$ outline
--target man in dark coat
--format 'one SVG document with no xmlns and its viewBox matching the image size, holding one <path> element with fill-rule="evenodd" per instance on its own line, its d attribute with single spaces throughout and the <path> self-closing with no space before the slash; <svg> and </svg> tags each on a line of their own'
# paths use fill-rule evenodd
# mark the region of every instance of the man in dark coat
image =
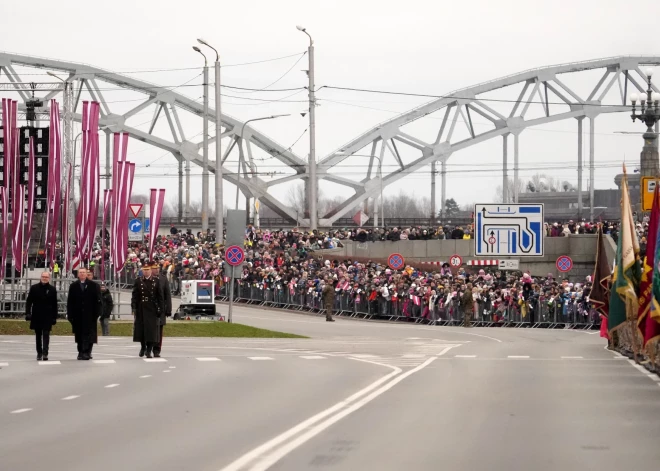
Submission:
<svg viewBox="0 0 660 471">
<path fill-rule="evenodd" d="M 37 360 L 48 361 L 48 354 L 50 334 L 51 329 L 56 323 L 58 309 L 56 288 L 49 283 L 50 279 L 50 272 L 43 272 L 40 278 L 40 282 L 31 286 L 26 301 L 26 320 L 30 322 L 30 329 L 35 331 L 36 340 Z"/>
<path fill-rule="evenodd" d="M 92 281 L 87 281 L 87 270 L 79 267 L 77 275 L 79 279 L 70 285 L 67 302 L 67 317 L 72 326 L 73 331 L 78 349 L 78 360 L 91 360 L 93 344 L 97 343 L 98 339 L 97 332 L 97 320 L 101 314 L 101 296 L 99 285 Z"/>
<path fill-rule="evenodd" d="M 160 316 L 159 329 L 159 343 L 153 348 L 154 357 L 159 357 L 162 349 L 163 333 L 163 329 L 166 322 L 166 318 L 172 315 L 172 300 L 170 286 L 166 273 L 161 270 L 159 264 L 155 264 L 153 270 L 153 276 L 157 276 L 162 292 L 163 297 L 164 311 Z"/>
<path fill-rule="evenodd" d="M 334 306 L 335 296 L 335 288 L 337 281 L 327 280 L 325 286 L 323 287 L 321 295 L 324 306 L 326 313 L 326 321 L 330 322 L 334 322 L 332 315 Z"/>
<path fill-rule="evenodd" d="M 141 343 L 141 349 L 138 356 L 142 357 L 146 354 L 147 358 L 152 358 L 152 352 L 154 347 L 160 343 L 159 330 L 160 317 L 164 314 L 164 308 L 162 292 L 158 278 L 152 275 L 152 268 L 153 264 L 147 263 L 142 267 L 144 278 L 138 278 L 135 282 L 132 293 L 131 305 L 134 318 L 134 328 L 133 341 Z"/>
</svg>

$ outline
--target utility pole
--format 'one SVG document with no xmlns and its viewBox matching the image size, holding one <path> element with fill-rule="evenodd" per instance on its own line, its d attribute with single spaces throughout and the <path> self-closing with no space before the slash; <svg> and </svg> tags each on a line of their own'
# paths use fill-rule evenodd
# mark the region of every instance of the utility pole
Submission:
<svg viewBox="0 0 660 471">
<path fill-rule="evenodd" d="M 309 98 L 309 120 L 310 142 L 309 163 L 308 161 L 309 173 L 308 183 L 309 187 L 307 196 L 309 199 L 309 209 L 310 227 L 313 231 L 318 228 L 318 215 L 317 211 L 318 195 L 318 186 L 315 143 L 315 90 L 314 67 L 314 44 L 311 36 L 303 26 L 297 26 L 298 30 L 304 32 L 309 38 L 308 56 L 309 64 L 308 76 L 309 82 L 308 86 Z"/>
</svg>

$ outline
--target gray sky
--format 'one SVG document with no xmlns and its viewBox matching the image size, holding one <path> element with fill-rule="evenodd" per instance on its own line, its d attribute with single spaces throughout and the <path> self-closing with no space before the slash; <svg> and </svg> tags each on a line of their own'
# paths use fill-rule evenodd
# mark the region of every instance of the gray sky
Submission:
<svg viewBox="0 0 660 471">
<path fill-rule="evenodd" d="M 315 39 L 317 84 L 441 95 L 450 91 L 535 67 L 621 55 L 660 55 L 648 32 L 657 30 L 660 6 L 657 1 L 638 0 L 633 11 L 623 2 L 610 0 L 498 1 L 477 0 L 472 2 L 426 1 L 253 1 L 249 2 L 149 0 L 115 0 L 109 3 L 69 0 L 55 4 L 45 0 L 31 0 L 30 9 L 36 13 L 29 19 L 23 3 L 1 2 L 0 45 L 4 51 L 87 63 L 162 85 L 188 85 L 177 90 L 194 99 L 201 99 L 201 58 L 191 49 L 200 35 L 221 50 L 224 84 L 249 88 L 263 88 L 284 75 L 272 88 L 294 88 L 306 85 L 307 58 L 298 56 L 254 65 L 234 65 L 302 53 L 307 49 L 307 37 L 294 27 L 303 24 Z M 364 131 L 429 99 L 320 89 L 318 96 L 317 152 L 320 159 Z M 576 183 L 577 124 L 574 119 L 527 130 L 520 137 L 521 179 L 541 171 Z M 253 126 L 287 147 L 295 142 L 307 127 L 307 120 L 296 113 L 306 110 L 306 92 L 265 92 L 241 94 L 225 90 L 223 111 L 242 120 L 278 113 L 293 113 L 291 117 L 257 123 Z M 492 201 L 501 178 L 500 166 L 502 141 L 501 137 L 454 154 L 450 159 L 447 194 L 461 204 Z M 610 188 L 625 156 L 633 167 L 640 157 L 641 137 L 618 134 L 614 131 L 642 131 L 640 123 L 632 124 L 626 113 L 599 117 L 596 123 L 596 188 Z M 176 161 L 162 151 L 131 140 L 129 158 L 138 164 L 137 188 L 168 187 L 168 200 L 176 196 Z M 421 197 L 430 195 L 430 166 L 390 187 L 389 192 L 409 191 Z M 441 122 L 442 114 L 429 116 L 404 131 L 429 139 Z M 336 171 L 345 177 L 359 179 L 368 159 L 358 157 Z M 565 78 L 566 83 L 581 91 L 601 74 L 588 72 Z M 307 133 L 292 148 L 301 157 L 308 153 Z M 283 171 L 281 165 L 265 159 L 259 166 L 260 171 Z M 226 206 L 233 207 L 234 188 L 228 183 L 225 187 Z M 119 102 L 130 99 L 130 93 L 116 90 L 107 93 Z M 194 176 L 193 199 L 201 197 L 201 178 Z M 327 194 L 337 194 L 338 186 L 320 185 Z M 135 71 L 177 68 L 185 70 L 139 73 Z M 147 122 L 152 115 L 148 111 L 133 122 Z M 128 102 L 113 105 L 125 110 L 137 104 Z M 492 96 L 515 98 L 517 90 Z M 385 159 L 384 169 L 393 169 L 394 159 Z M 275 193 L 285 199 L 287 188 L 277 188 Z M 616 92 L 603 101 L 615 104 Z M 478 130 L 485 119 L 473 117 Z M 485 167 L 493 172 L 468 173 Z M 201 132 L 201 122 L 189 122 Z M 257 101 L 285 98 L 275 103 Z"/>
</svg>

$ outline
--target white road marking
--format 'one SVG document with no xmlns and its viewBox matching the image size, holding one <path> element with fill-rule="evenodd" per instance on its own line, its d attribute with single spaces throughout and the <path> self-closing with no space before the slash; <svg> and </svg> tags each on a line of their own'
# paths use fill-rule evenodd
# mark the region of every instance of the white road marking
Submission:
<svg viewBox="0 0 660 471">
<path fill-rule="evenodd" d="M 513 359 L 526 359 L 530 358 L 529 356 L 517 355 L 510 355 L 506 358 Z"/>
<path fill-rule="evenodd" d="M 67 401 L 68 401 L 79 398 L 81 396 L 79 395 L 72 395 L 63 398 L 60 400 Z"/>
<path fill-rule="evenodd" d="M 116 362 L 115 360 L 109 359 L 107 360 L 93 360 L 93 363 L 98 364 L 115 364 Z"/>
<path fill-rule="evenodd" d="M 301 359 L 312 360 L 322 359 L 326 359 L 326 357 L 322 356 L 316 356 L 310 355 L 312 356 L 300 356 Z"/>
<path fill-rule="evenodd" d="M 144 358 L 144 361 L 147 362 L 167 362 L 167 360 L 163 358 Z"/>
<path fill-rule="evenodd" d="M 106 385 L 105 388 L 114 388 L 120 385 L 118 384 L 108 384 L 110 385 Z"/>
<path fill-rule="evenodd" d="M 169 370 L 163 370 L 163 373 L 168 373 L 172 371 L 168 369 Z"/>
<path fill-rule="evenodd" d="M 476 358 L 477 355 L 455 355 L 455 358 Z"/>
<path fill-rule="evenodd" d="M 0 363 L 0 367 L 7 367 L 10 365 L 7 363 Z"/>
<path fill-rule="evenodd" d="M 201 357 L 196 359 L 201 362 L 222 361 L 219 358 L 215 357 Z"/>
<path fill-rule="evenodd" d="M 168 368 L 173 369 L 177 368 L 175 367 L 177 366 L 171 366 Z"/>
<path fill-rule="evenodd" d="M 354 412 L 386 392 L 411 375 L 431 364 L 436 358 L 432 357 L 417 367 L 395 377 L 379 388 L 361 399 L 357 399 L 364 395 L 362 391 L 313 417 L 301 423 L 261 446 L 251 451 L 228 466 L 221 471 L 238 471 L 244 468 L 246 464 L 253 463 L 247 469 L 254 471 L 265 471 L 285 456 L 335 423 Z M 276 449 L 278 444 L 302 431 L 304 431 L 294 439 Z M 313 425 L 327 415 L 331 415 L 321 422 Z M 398 374 L 396 370 L 388 376 Z"/>
<path fill-rule="evenodd" d="M 249 360 L 258 361 L 262 361 L 273 360 L 273 358 L 269 357 L 248 357 Z"/>
<path fill-rule="evenodd" d="M 59 365 L 62 363 L 59 361 L 38 361 L 39 365 Z"/>
<path fill-rule="evenodd" d="M 583 356 L 563 356 L 560 358 L 565 359 L 583 359 Z"/>
<path fill-rule="evenodd" d="M 657 376 L 657 375 L 650 373 L 646 376 L 655 381 L 656 381 L 660 382 L 660 377 Z"/>
<path fill-rule="evenodd" d="M 23 409 L 18 409 L 11 412 L 13 414 L 19 414 L 33 410 L 30 408 L 25 408 Z"/>
<path fill-rule="evenodd" d="M 143 375 L 139 377 L 141 379 L 148 378 L 152 376 L 153 375 Z"/>
<path fill-rule="evenodd" d="M 445 354 L 458 345 L 451 345 L 447 347 L 446 347 L 440 352 L 435 355 L 437 357 L 443 356 Z"/>
</svg>

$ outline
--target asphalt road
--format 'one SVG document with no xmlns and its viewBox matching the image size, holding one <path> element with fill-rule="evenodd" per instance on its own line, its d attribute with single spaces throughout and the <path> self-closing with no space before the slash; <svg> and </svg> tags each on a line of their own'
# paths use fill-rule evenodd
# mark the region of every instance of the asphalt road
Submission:
<svg viewBox="0 0 660 471">
<path fill-rule="evenodd" d="M 31 337 L 0 337 L 0 470 L 198 470 L 221 471 L 256 470 L 536 470 L 643 470 L 657 467 L 660 457 L 660 380 L 606 349 L 597 333 L 519 329 L 466 329 L 364 322 L 340 319 L 330 324 L 317 317 L 240 306 L 235 310 L 235 322 L 306 335 L 311 339 L 165 339 L 162 362 L 137 358 L 137 347 L 126 338 L 101 338 L 91 362 L 75 361 L 75 345 L 70 337 L 53 337 L 49 364 L 37 364 Z"/>
</svg>

